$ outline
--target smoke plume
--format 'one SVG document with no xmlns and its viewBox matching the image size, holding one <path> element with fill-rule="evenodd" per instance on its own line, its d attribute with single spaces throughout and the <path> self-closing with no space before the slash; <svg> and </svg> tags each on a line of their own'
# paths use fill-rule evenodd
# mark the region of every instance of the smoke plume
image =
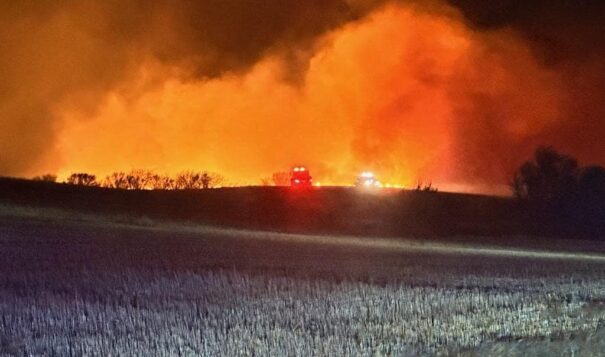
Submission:
<svg viewBox="0 0 605 357">
<path fill-rule="evenodd" d="M 604 68 L 599 46 L 588 40 L 592 27 L 576 29 L 585 43 L 575 45 L 556 27 L 531 27 L 523 16 L 491 19 L 491 11 L 466 0 L 454 3 L 345 0 L 290 2 L 278 1 L 209 0 L 197 3 L 157 0 L 88 2 L 70 1 L 29 1 L 0 5 L 0 130 L 0 174 L 31 175 L 46 172 L 90 171 L 101 175 L 117 170 L 144 168 L 171 173 L 185 169 L 206 169 L 222 173 L 234 184 L 257 184 L 261 178 L 296 164 L 308 165 L 317 181 L 328 184 L 349 184 L 360 170 L 373 170 L 383 182 L 408 185 L 429 180 L 441 188 L 495 192 L 505 185 L 517 165 L 539 144 L 552 144 L 586 161 L 605 163 L 605 144 L 599 139 L 605 132 L 601 103 L 605 95 Z M 566 8 L 549 15 L 553 23 L 564 23 Z M 518 6 L 506 11 L 518 14 L 541 9 L 521 10 Z M 559 50 L 568 43 L 569 51 Z"/>
</svg>

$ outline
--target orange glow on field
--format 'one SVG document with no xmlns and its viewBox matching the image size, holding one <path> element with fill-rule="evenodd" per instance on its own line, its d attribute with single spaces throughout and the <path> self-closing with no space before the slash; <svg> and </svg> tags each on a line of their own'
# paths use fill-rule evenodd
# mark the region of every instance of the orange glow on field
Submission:
<svg viewBox="0 0 605 357">
<path fill-rule="evenodd" d="M 291 68 L 279 51 L 268 54 L 245 73 L 227 73 L 217 78 L 191 79 L 185 69 L 168 67 L 150 59 L 141 65 L 133 80 L 107 93 L 96 112 L 81 112 L 74 104 L 58 106 L 57 113 L 63 120 L 58 149 L 60 160 L 54 163 L 61 176 L 73 171 L 86 171 L 102 175 L 118 170 L 145 168 L 167 173 L 188 169 L 203 169 L 221 173 L 233 185 L 256 184 L 273 172 L 286 170 L 301 161 L 323 185 L 351 185 L 359 171 L 369 167 L 389 187 L 413 186 L 418 180 L 431 180 L 435 185 L 472 183 L 489 157 L 490 146 L 481 139 L 493 127 L 481 124 L 484 116 L 493 115 L 499 122 L 493 123 L 512 146 L 548 126 L 548 119 L 557 114 L 556 78 L 540 68 L 525 45 L 510 32 L 476 33 L 451 9 L 422 9 L 414 6 L 390 5 L 379 9 L 360 21 L 348 24 L 324 36 L 313 50 L 299 80 L 291 80 Z M 492 183 L 505 182 L 510 162 L 484 170 L 485 180 Z M 484 101 L 486 108 L 475 106 L 477 97 Z M 469 158 L 479 162 L 467 165 Z"/>
</svg>

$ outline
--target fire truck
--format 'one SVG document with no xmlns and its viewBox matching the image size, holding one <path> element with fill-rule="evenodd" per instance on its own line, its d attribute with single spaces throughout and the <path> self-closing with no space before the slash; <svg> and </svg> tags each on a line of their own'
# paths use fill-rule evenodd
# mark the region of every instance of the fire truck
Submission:
<svg viewBox="0 0 605 357">
<path fill-rule="evenodd" d="M 360 174 L 357 178 L 355 184 L 356 187 L 365 188 L 370 188 L 381 187 L 381 186 L 380 182 L 376 179 L 373 173 L 368 171 L 365 171 Z"/>
<path fill-rule="evenodd" d="M 295 166 L 291 172 L 291 177 L 290 181 L 291 183 L 291 187 L 297 187 L 304 188 L 312 186 L 312 178 L 310 174 L 308 169 L 302 166 Z"/>
</svg>

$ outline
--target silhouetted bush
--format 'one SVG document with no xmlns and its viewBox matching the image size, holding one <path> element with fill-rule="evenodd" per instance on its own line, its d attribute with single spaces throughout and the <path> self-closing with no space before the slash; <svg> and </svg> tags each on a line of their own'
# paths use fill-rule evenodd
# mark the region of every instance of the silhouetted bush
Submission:
<svg viewBox="0 0 605 357">
<path fill-rule="evenodd" d="M 270 177 L 261 178 L 260 182 L 262 186 L 290 186 L 291 182 L 291 173 L 287 171 L 277 171 L 279 172 L 274 172 Z"/>
<path fill-rule="evenodd" d="M 223 176 L 219 174 L 205 171 L 200 172 L 190 171 L 183 171 L 177 174 L 175 178 L 165 175 L 161 175 L 149 170 L 135 169 L 128 173 L 119 171 L 106 176 L 100 185 L 103 187 L 110 188 L 133 190 L 163 190 L 186 189 L 204 189 L 216 187 L 223 185 L 225 181 Z M 75 173 L 73 178 L 68 179 L 67 183 L 76 184 L 82 180 Z"/>
<path fill-rule="evenodd" d="M 432 183 L 433 182 L 426 183 L 418 182 L 416 187 L 415 190 L 415 191 L 420 192 L 438 192 L 438 188 L 433 186 Z"/>
<path fill-rule="evenodd" d="M 136 190 L 149 189 L 153 189 L 153 185 L 155 174 L 149 170 L 136 169 L 127 174 L 128 188 L 131 189 Z"/>
<path fill-rule="evenodd" d="M 128 183 L 127 174 L 123 172 L 114 172 L 105 178 L 102 184 L 103 187 L 121 189 L 128 189 L 129 187 Z"/>
<path fill-rule="evenodd" d="M 86 173 L 73 173 L 67 178 L 66 183 L 75 185 L 90 186 L 98 186 L 98 184 L 96 180 L 96 176 Z"/>
<path fill-rule="evenodd" d="M 215 173 L 207 172 L 203 172 L 200 179 L 201 179 L 202 187 L 204 189 L 213 188 L 222 185 L 224 182 L 224 177 L 219 174 Z"/>
<path fill-rule="evenodd" d="M 222 185 L 224 181 L 224 177 L 219 174 L 204 171 L 204 172 L 185 171 L 178 173 L 174 181 L 174 189 L 206 189 L 216 187 Z"/>
<path fill-rule="evenodd" d="M 50 174 L 44 174 L 46 175 L 36 176 L 31 179 L 35 181 L 56 182 L 58 176 Z"/>
<path fill-rule="evenodd" d="M 151 178 L 151 185 L 152 189 L 166 190 L 170 190 L 175 189 L 175 180 L 172 178 L 168 176 L 160 175 L 153 175 Z"/>
<path fill-rule="evenodd" d="M 201 183 L 200 179 L 201 173 L 190 171 L 183 171 L 178 173 L 175 179 L 175 189 L 197 189 L 201 188 Z"/>
<path fill-rule="evenodd" d="M 272 173 L 271 180 L 275 186 L 289 186 L 291 182 L 291 173 L 288 171 L 282 171 L 278 172 Z"/>
<path fill-rule="evenodd" d="M 137 169 L 130 172 L 131 173 L 126 174 L 127 188 L 133 190 L 146 190 L 163 189 L 163 190 L 175 188 L 175 180 L 167 176 L 158 174 L 148 170 Z"/>
<path fill-rule="evenodd" d="M 263 186 L 272 186 L 272 181 L 271 177 L 265 177 L 260 179 L 260 185 Z"/>
</svg>

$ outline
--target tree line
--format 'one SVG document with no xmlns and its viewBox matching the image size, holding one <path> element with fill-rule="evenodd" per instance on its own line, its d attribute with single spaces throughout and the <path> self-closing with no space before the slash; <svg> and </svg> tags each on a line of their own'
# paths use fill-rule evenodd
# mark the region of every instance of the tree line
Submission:
<svg viewBox="0 0 605 357">
<path fill-rule="evenodd" d="M 197 189 L 205 189 L 214 188 L 222 185 L 226 182 L 223 176 L 216 173 L 205 171 L 196 171 L 188 170 L 179 172 L 175 176 L 161 175 L 149 170 L 136 169 L 129 172 L 117 171 L 101 179 L 93 174 L 82 172 L 73 173 L 63 182 L 67 184 L 83 186 L 92 186 L 119 189 L 134 190 L 174 190 Z M 34 177 L 33 180 L 56 182 L 58 177 L 54 175 L 43 175 Z"/>
<path fill-rule="evenodd" d="M 523 163 L 515 174 L 511 184 L 513 195 L 519 199 L 538 203 L 554 203 L 558 201 L 576 198 L 584 200 L 601 199 L 605 198 L 605 167 L 593 165 L 583 167 L 579 165 L 577 159 L 565 154 L 560 153 L 551 147 L 540 147 L 535 152 L 533 158 Z"/>
<path fill-rule="evenodd" d="M 520 201 L 530 208 L 535 217 L 553 227 L 563 234 L 576 233 L 595 235 L 605 234 L 605 168 L 597 165 L 580 166 L 575 158 L 557 151 L 551 147 L 540 147 L 535 152 L 533 158 L 523 163 L 515 173 L 511 183 L 512 194 Z"/>
<path fill-rule="evenodd" d="M 513 196 L 522 201 L 544 206 L 559 206 L 565 203 L 573 202 L 582 206 L 586 205 L 599 206 L 605 203 L 605 168 L 597 165 L 580 166 L 575 158 L 559 152 L 551 147 L 539 147 L 535 152 L 532 158 L 523 163 L 515 173 L 510 185 Z M 224 177 L 219 174 L 211 172 L 186 170 L 176 174 L 175 176 L 161 175 L 149 170 L 136 169 L 129 172 L 117 171 L 100 180 L 95 175 L 87 173 L 72 173 L 64 182 L 69 184 L 134 190 L 141 189 L 205 189 L 220 186 L 225 183 Z M 261 180 L 261 185 L 270 185 L 287 186 L 290 182 L 290 172 L 276 172 L 271 176 Z M 57 176 L 48 174 L 34 177 L 33 180 L 57 182 Z M 424 190 L 432 190 L 431 184 L 424 186 Z M 417 190 L 421 189 L 422 185 L 418 184 Z"/>
</svg>

